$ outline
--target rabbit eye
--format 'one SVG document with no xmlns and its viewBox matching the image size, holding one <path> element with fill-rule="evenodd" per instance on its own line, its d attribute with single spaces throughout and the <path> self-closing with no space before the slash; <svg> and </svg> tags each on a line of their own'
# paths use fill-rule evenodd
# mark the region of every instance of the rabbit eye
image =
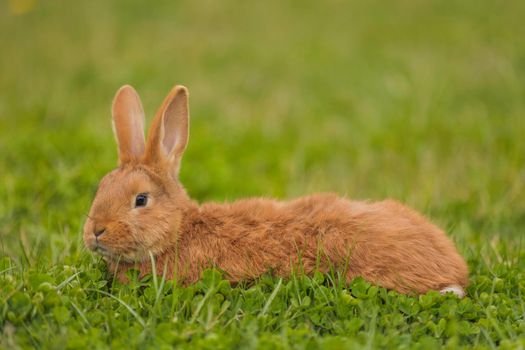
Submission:
<svg viewBox="0 0 525 350">
<path fill-rule="evenodd" d="M 141 193 L 137 195 L 135 199 L 135 207 L 142 207 L 146 206 L 148 198 L 146 193 Z"/>
</svg>

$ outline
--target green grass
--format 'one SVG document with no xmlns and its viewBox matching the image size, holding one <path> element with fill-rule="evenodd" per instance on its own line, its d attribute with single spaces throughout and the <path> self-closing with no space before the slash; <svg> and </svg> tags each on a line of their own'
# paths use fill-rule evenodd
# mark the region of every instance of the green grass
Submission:
<svg viewBox="0 0 525 350">
<path fill-rule="evenodd" d="M 458 1 L 266 1 L 260 2 L 196 1 L 39 1 L 25 14 L 14 14 L 11 5 L 29 1 L 0 2 L 0 269 L 0 348 L 223 348 L 324 349 L 393 347 L 429 349 L 433 347 L 525 348 L 525 94 L 525 1 Z M 336 275 L 295 276 L 285 281 L 267 275 L 252 283 L 231 288 L 216 272 L 208 271 L 200 283 L 186 288 L 152 277 L 125 286 L 112 281 L 100 259 L 82 248 L 81 229 L 99 178 L 116 165 L 116 149 L 111 130 L 109 108 L 115 90 L 125 82 L 134 85 L 142 96 L 147 114 L 151 116 L 173 84 L 182 83 L 190 89 L 192 122 L 190 142 L 180 175 L 190 194 L 199 201 L 224 200 L 261 195 L 287 198 L 318 191 L 335 191 L 356 199 L 396 198 L 426 214 L 447 231 L 467 259 L 471 274 L 468 296 L 462 300 L 433 293 L 411 298 L 371 286 L 359 279 L 346 287 Z"/>
</svg>

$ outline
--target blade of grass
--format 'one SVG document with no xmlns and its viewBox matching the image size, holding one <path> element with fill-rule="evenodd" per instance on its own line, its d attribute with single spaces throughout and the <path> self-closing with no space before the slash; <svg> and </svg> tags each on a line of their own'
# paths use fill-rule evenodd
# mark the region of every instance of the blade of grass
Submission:
<svg viewBox="0 0 525 350">
<path fill-rule="evenodd" d="M 91 291 L 102 294 L 111 298 L 115 300 L 125 307 L 135 318 L 141 325 L 144 328 L 146 328 L 146 324 L 144 321 L 133 308 L 121 299 L 107 292 L 95 289 L 94 289 L 89 288 L 85 290 Z"/>
<path fill-rule="evenodd" d="M 268 310 L 276 296 L 280 289 L 282 284 L 283 279 L 281 278 L 280 278 L 276 286 L 272 292 L 270 296 L 266 302 L 261 312 L 258 316 L 258 317 L 262 317 L 263 316 L 268 312 Z"/>
</svg>

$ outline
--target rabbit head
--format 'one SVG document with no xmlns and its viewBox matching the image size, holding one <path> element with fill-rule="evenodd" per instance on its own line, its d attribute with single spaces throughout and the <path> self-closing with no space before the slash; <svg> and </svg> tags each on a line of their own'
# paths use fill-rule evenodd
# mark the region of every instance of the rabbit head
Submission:
<svg viewBox="0 0 525 350">
<path fill-rule="evenodd" d="M 184 210 L 192 203 L 178 179 L 180 162 L 188 140 L 189 127 L 188 90 L 182 86 L 175 86 L 168 95 L 159 109 L 153 121 L 146 141 L 144 137 L 144 113 L 139 96 L 131 86 L 126 85 L 119 89 L 113 101 L 112 108 L 113 129 L 118 145 L 118 168 L 105 175 L 100 183 L 83 230 L 84 243 L 89 249 L 98 252 L 107 260 L 120 260 L 124 262 L 138 262 L 149 259 L 149 254 L 159 254 L 175 244 Z"/>
</svg>

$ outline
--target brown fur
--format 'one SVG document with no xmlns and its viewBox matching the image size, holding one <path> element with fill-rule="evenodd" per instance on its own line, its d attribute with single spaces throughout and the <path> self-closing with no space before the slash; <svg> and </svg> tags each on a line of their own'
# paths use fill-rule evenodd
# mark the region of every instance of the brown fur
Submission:
<svg viewBox="0 0 525 350">
<path fill-rule="evenodd" d="M 219 267 L 232 282 L 255 278 L 268 271 L 283 277 L 289 276 L 293 269 L 298 267 L 308 274 L 316 270 L 326 272 L 333 268 L 346 273 L 347 281 L 359 275 L 373 283 L 404 293 L 423 293 L 430 290 L 439 290 L 451 285 L 466 286 L 468 282 L 468 272 L 466 264 L 444 232 L 416 212 L 393 200 L 373 203 L 349 200 L 333 194 L 317 194 L 285 202 L 261 198 L 246 199 L 230 203 L 207 203 L 200 206 L 189 198 L 177 177 L 180 161 L 188 140 L 188 118 L 187 89 L 176 86 L 165 100 L 154 120 L 146 145 L 141 144 L 142 122 L 121 116 L 125 114 L 143 118 L 141 103 L 132 87 L 126 86 L 119 90 L 113 104 L 113 115 L 119 147 L 120 166 L 102 180 L 84 228 L 84 239 L 87 247 L 100 252 L 108 262 L 110 269 L 125 282 L 125 272 L 131 268 L 138 268 L 143 275 L 151 272 L 150 253 L 155 257 L 156 273 L 178 278 L 185 284 L 196 282 L 204 268 Z M 143 208 L 133 208 L 135 196 L 144 192 L 149 194 L 149 204 Z M 97 239 L 93 233 L 106 229 Z"/>
</svg>

